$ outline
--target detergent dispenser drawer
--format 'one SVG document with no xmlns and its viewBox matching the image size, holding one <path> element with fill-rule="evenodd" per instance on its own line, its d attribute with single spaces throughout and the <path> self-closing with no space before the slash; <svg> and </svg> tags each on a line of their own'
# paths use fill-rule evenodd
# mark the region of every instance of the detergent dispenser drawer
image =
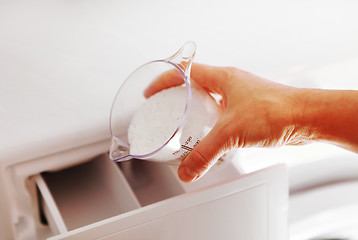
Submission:
<svg viewBox="0 0 358 240">
<path fill-rule="evenodd" d="M 38 189 L 38 207 L 42 221 L 51 231 L 45 238 L 56 239 L 211 239 L 236 239 L 240 237 L 253 240 L 286 240 L 287 232 L 287 204 L 288 194 L 287 171 L 284 166 L 279 165 L 246 175 L 234 174 L 234 166 L 212 173 L 195 183 L 187 184 L 180 181 L 177 176 L 176 167 L 157 163 L 136 161 L 118 164 L 109 160 L 106 156 L 102 155 L 87 162 L 58 171 L 48 172 L 43 172 L 32 177 Z"/>
<path fill-rule="evenodd" d="M 40 192 L 40 209 L 44 215 L 45 219 L 54 230 L 59 233 L 71 230 L 102 220 L 139 208 L 140 204 L 124 176 L 116 164 L 110 161 L 105 157 L 101 156 L 83 164 L 79 165 L 55 172 L 44 172 L 34 177 L 38 188 Z"/>
</svg>

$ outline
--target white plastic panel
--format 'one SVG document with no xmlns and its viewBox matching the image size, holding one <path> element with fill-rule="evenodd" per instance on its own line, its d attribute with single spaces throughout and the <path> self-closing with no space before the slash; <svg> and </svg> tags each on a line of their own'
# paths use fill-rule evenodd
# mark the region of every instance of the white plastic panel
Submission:
<svg viewBox="0 0 358 240">
<path fill-rule="evenodd" d="M 358 180 L 353 180 L 355 181 L 339 182 L 329 184 L 299 193 L 298 194 L 290 195 L 290 224 L 294 225 L 300 222 L 305 222 L 309 218 L 315 215 L 331 211 L 331 210 L 351 205 L 358 204 Z"/>
<path fill-rule="evenodd" d="M 177 213 L 174 213 L 141 225 L 101 238 L 107 240 L 127 239 L 128 240 L 141 240 L 146 235 L 145 239 L 203 239 L 207 240 L 230 239 L 268 240 L 267 207 L 267 193 L 265 185 L 260 185 L 244 191 L 235 193 L 200 205 L 196 207 L 188 208 Z"/>
<path fill-rule="evenodd" d="M 288 193 L 287 170 L 282 164 L 242 176 L 219 184 L 181 195 L 134 210 L 66 233 L 56 236 L 50 239 L 161 239 L 236 239 L 240 238 L 254 240 L 286 240 L 288 236 L 287 229 L 287 207 Z"/>
<path fill-rule="evenodd" d="M 68 231 L 60 212 L 52 195 L 49 190 L 47 185 L 43 178 L 42 179 L 41 175 L 37 175 L 34 179 L 38 188 L 41 193 L 40 200 L 39 198 L 40 204 L 41 207 L 42 205 L 42 210 L 47 218 L 48 223 L 50 228 L 52 232 L 57 234 L 59 233 L 63 233 Z"/>
<path fill-rule="evenodd" d="M 290 216 L 289 220 L 290 224 L 290 240 L 320 239 L 358 239 L 358 180 L 353 181 L 339 182 L 319 187 L 296 194 L 290 197 Z"/>
</svg>

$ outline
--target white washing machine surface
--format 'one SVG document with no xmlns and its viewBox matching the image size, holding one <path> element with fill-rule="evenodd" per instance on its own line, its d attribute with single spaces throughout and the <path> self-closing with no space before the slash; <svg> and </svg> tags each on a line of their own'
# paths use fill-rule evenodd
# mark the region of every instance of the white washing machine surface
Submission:
<svg viewBox="0 0 358 240">
<path fill-rule="evenodd" d="M 242 166 L 243 171 L 251 171 L 276 162 L 285 162 L 288 164 L 289 174 L 290 195 L 289 199 L 289 226 L 290 240 L 354 240 L 358 239 L 358 155 L 354 153 L 329 145 L 323 144 L 316 144 L 298 147 L 286 147 L 281 149 L 247 150 L 241 152 Z"/>
</svg>

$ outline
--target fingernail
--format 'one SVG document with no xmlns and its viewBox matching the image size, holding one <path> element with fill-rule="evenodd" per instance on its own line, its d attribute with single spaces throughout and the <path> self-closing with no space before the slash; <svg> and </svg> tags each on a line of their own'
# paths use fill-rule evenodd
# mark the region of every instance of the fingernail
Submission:
<svg viewBox="0 0 358 240">
<path fill-rule="evenodd" d="M 180 168 L 179 169 L 178 174 L 180 179 L 185 182 L 191 182 L 197 179 L 198 178 L 198 174 L 194 172 L 188 168 L 184 166 Z"/>
</svg>

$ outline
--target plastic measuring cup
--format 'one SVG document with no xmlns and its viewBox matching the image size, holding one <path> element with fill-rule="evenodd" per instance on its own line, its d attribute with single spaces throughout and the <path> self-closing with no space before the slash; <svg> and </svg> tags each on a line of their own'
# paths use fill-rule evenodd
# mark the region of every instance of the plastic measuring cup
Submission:
<svg viewBox="0 0 358 240">
<path fill-rule="evenodd" d="M 208 133 L 215 123 L 218 117 L 219 109 L 217 104 L 213 98 L 206 92 L 198 87 L 193 87 L 190 81 L 190 72 L 193 59 L 196 49 L 195 43 L 191 42 L 187 42 L 173 55 L 166 59 L 153 61 L 141 66 L 132 73 L 124 82 L 118 91 L 112 106 L 110 121 L 110 125 L 112 137 L 112 144 L 110 150 L 110 159 L 117 162 L 132 159 L 144 159 L 153 161 L 170 162 L 179 163 L 192 149 Z M 164 90 L 155 94 L 148 99 L 144 97 L 144 92 L 147 87 L 161 76 L 169 73 L 173 75 L 171 75 L 182 79 L 182 86 Z M 137 135 L 131 136 L 131 131 L 134 131 L 133 122 L 140 123 L 141 130 L 137 130 Z M 167 100 L 163 100 L 164 95 L 176 98 L 171 100 L 169 107 Z M 134 146 L 138 147 L 145 146 L 144 150 L 133 152 Z M 158 109 L 143 110 L 147 104 Z M 155 104 L 150 102 L 156 98 L 160 99 Z M 172 95 L 168 94 L 173 91 Z"/>
</svg>

